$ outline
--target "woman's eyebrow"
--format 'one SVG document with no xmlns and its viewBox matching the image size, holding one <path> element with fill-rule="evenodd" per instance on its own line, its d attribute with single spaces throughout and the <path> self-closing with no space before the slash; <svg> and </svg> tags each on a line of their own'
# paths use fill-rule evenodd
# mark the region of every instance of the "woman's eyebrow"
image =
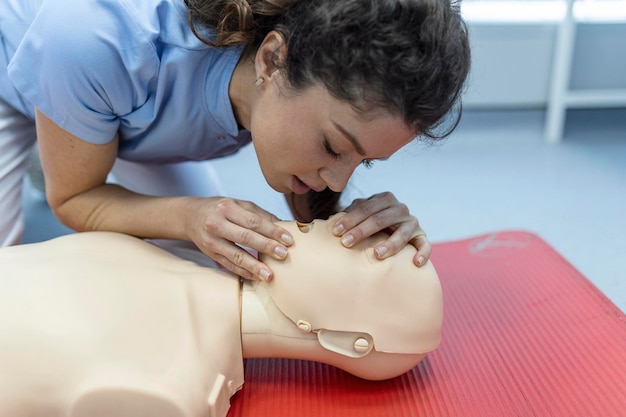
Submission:
<svg viewBox="0 0 626 417">
<path fill-rule="evenodd" d="M 351 143 L 359 155 L 363 156 L 367 155 L 365 151 L 356 138 L 356 137 L 334 121 L 332 121 L 332 122 L 336 129 L 340 131 Z"/>
</svg>

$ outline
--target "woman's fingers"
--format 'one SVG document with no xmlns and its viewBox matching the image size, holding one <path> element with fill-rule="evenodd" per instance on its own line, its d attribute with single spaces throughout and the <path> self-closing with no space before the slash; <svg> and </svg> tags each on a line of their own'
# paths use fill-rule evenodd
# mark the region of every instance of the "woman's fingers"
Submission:
<svg viewBox="0 0 626 417">
<path fill-rule="evenodd" d="M 377 258 L 384 259 L 395 254 L 408 244 L 415 246 L 417 251 L 414 261 L 417 266 L 425 264 L 429 258 L 432 249 L 430 243 L 421 227 L 417 218 L 411 215 L 406 205 L 398 201 L 392 193 L 387 192 L 374 195 L 367 199 L 357 199 L 346 209 L 348 213 L 340 218 L 334 226 L 334 233 L 341 238 L 342 243 L 347 247 L 353 246 L 377 232 L 385 230 L 390 234 L 389 238 L 377 245 L 374 249 Z"/>
<path fill-rule="evenodd" d="M 195 230 L 196 237 L 194 241 L 202 251 L 231 271 L 245 278 L 254 279 L 270 280 L 273 276 L 272 270 L 245 249 L 250 249 L 267 255 L 279 260 L 285 259 L 287 255 L 287 247 L 293 243 L 293 238 L 290 233 L 275 223 L 278 219 L 270 213 L 260 208 L 253 203 L 226 198 L 206 199 L 200 212 L 200 231 Z"/>
</svg>

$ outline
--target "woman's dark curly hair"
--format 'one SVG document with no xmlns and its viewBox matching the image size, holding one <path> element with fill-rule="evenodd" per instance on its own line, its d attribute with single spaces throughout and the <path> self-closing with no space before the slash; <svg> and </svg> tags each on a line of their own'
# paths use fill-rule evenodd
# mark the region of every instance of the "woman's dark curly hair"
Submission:
<svg viewBox="0 0 626 417">
<path fill-rule="evenodd" d="M 449 135 L 459 123 L 461 112 L 460 98 L 470 66 L 470 52 L 467 29 L 455 0 L 184 0 L 189 12 L 190 26 L 198 38 L 215 47 L 245 45 L 248 52 L 256 51 L 269 31 L 276 30 L 284 36 L 288 49 L 285 63 L 278 63 L 290 87 L 299 91 L 321 82 L 335 98 L 348 102 L 357 110 L 367 115 L 383 110 L 400 117 L 421 138 L 440 139 Z M 307 195 L 308 214 L 293 213 L 302 221 L 328 217 L 339 210 L 340 193 L 327 189 L 320 193 L 311 190 Z M 453 118 L 445 117 L 454 109 L 458 110 Z"/>
<path fill-rule="evenodd" d="M 435 139 L 446 137 L 454 130 L 460 118 L 460 98 L 470 66 L 470 52 L 467 29 L 457 5 L 447 0 L 185 0 L 192 30 L 205 43 L 218 47 L 245 45 L 255 51 L 270 30 L 276 30 L 284 36 L 288 47 L 282 70 L 290 86 L 297 91 L 321 82 L 335 98 L 352 104 L 355 109 L 367 113 L 382 109 L 399 116 L 420 136 Z M 456 107 L 457 113 L 451 124 L 445 116 Z"/>
</svg>

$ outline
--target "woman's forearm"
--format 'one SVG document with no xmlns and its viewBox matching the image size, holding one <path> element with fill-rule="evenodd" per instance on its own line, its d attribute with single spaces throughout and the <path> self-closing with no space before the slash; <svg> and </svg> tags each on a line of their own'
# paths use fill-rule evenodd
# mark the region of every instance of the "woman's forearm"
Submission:
<svg viewBox="0 0 626 417">
<path fill-rule="evenodd" d="M 63 224 L 76 231 L 112 231 L 124 233 L 144 238 L 190 239 L 188 232 L 195 208 L 199 206 L 201 199 L 194 197 L 155 197 L 138 194 L 116 185 L 105 184 L 76 195 L 57 206 L 53 208 L 54 213 Z"/>
</svg>

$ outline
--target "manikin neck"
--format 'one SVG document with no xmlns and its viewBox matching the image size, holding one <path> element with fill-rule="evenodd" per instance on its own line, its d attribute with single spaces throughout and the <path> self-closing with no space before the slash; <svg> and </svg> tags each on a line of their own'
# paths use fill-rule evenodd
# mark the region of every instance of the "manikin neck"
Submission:
<svg viewBox="0 0 626 417">
<path fill-rule="evenodd" d="M 373 380 L 385 379 L 397 376 L 409 370 L 424 358 L 425 354 L 390 354 L 372 351 L 363 358 L 351 358 L 325 349 L 319 342 L 316 333 L 305 333 L 298 329 L 296 325 L 280 311 L 269 294 L 267 284 L 263 282 L 245 280 L 241 294 L 241 314 L 242 348 L 244 358 L 281 358 L 306 360 L 324 363 L 338 367 L 358 377 Z"/>
<path fill-rule="evenodd" d="M 305 333 L 299 330 L 292 321 L 279 310 L 270 295 L 267 286 L 264 282 L 244 280 L 241 298 L 241 326 L 243 354 L 244 358 L 257 358 L 278 357 L 311 360 L 322 360 L 327 354 L 326 350 L 318 344 L 316 333 Z"/>
</svg>

